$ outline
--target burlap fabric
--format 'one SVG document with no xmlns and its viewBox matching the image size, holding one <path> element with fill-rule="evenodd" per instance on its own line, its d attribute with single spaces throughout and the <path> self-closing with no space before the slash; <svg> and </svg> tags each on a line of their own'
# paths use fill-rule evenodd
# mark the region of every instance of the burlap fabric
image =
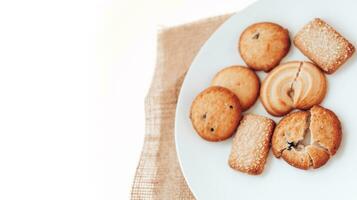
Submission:
<svg viewBox="0 0 357 200">
<path fill-rule="evenodd" d="M 215 17 L 184 25 L 161 30 L 158 35 L 157 64 L 149 92 L 145 100 L 146 124 L 146 134 L 143 149 L 134 180 L 131 193 L 131 199 L 135 200 L 158 199 L 168 200 L 175 199 L 195 199 L 187 185 L 180 169 L 175 147 L 174 134 L 174 120 L 177 100 L 184 77 L 192 61 L 200 48 L 210 36 L 230 15 Z"/>
</svg>

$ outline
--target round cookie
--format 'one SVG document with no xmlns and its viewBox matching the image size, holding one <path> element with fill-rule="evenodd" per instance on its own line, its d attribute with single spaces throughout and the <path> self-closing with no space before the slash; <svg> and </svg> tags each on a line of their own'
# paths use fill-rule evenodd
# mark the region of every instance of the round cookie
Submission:
<svg viewBox="0 0 357 200">
<path fill-rule="evenodd" d="M 238 97 L 242 110 L 244 111 L 250 108 L 256 101 L 259 94 L 259 88 L 260 86 L 259 79 L 255 73 L 255 72 L 246 67 L 238 66 L 232 66 L 223 69 L 216 74 L 212 81 L 211 85 L 216 86 L 221 86 L 226 88 L 230 90 Z"/>
<path fill-rule="evenodd" d="M 326 94 L 327 88 L 327 82 L 324 73 L 312 63 L 308 62 L 302 62 L 295 61 L 282 64 L 272 70 L 265 78 L 262 83 L 260 91 L 260 98 L 263 105 L 269 114 L 276 116 L 282 116 L 288 113 L 295 108 L 305 110 L 310 108 L 314 105 L 320 104 L 323 100 Z"/>
<path fill-rule="evenodd" d="M 269 22 L 260 22 L 252 25 L 245 29 L 241 35 L 239 41 L 239 51 L 241 56 L 245 62 L 248 66 L 255 70 L 268 72 L 269 71 L 279 64 L 281 60 L 285 57 L 289 50 L 290 46 L 290 41 L 289 34 L 288 30 L 284 28 L 277 24 Z"/>
<path fill-rule="evenodd" d="M 197 133 L 204 139 L 210 141 L 219 141 L 224 140 L 230 137 L 235 131 L 238 125 L 241 118 L 241 110 L 240 106 L 239 101 L 235 94 L 229 90 L 225 88 L 217 86 L 213 86 L 206 89 L 199 94 L 194 100 L 191 106 L 190 114 L 190 118 L 193 126 Z"/>
<path fill-rule="evenodd" d="M 318 106 L 314 106 L 308 111 L 300 111 L 289 114 L 282 119 L 277 126 L 274 131 L 272 139 L 272 150 L 274 155 L 278 158 L 282 157 L 287 163 L 297 168 L 303 169 L 305 170 L 311 167 L 315 169 L 322 166 L 335 154 L 341 143 L 342 135 L 341 125 L 339 119 L 331 110 Z"/>
</svg>

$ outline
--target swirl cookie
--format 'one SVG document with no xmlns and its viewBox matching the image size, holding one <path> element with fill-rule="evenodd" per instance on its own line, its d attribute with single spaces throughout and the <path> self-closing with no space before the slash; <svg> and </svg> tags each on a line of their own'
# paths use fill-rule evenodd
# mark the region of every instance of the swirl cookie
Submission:
<svg viewBox="0 0 357 200">
<path fill-rule="evenodd" d="M 230 137 L 235 131 L 238 125 L 241 118 L 241 110 L 240 106 L 239 101 L 235 94 L 229 90 L 225 88 L 217 86 L 213 86 L 206 89 L 199 94 L 194 100 L 191 106 L 190 117 L 193 126 L 197 133 L 204 139 L 210 141 L 219 141 L 224 140 Z"/>
<path fill-rule="evenodd" d="M 337 151 L 341 143 L 342 135 L 341 125 L 339 119 L 331 110 L 318 106 L 314 106 L 308 111 L 300 111 L 288 114 L 279 123 L 275 129 L 272 139 L 272 150 L 274 155 L 278 158 L 282 157 L 287 163 L 297 168 L 306 170 L 311 167 L 315 169 L 324 165 Z"/>
<path fill-rule="evenodd" d="M 295 108 L 304 110 L 310 108 L 314 105 L 320 104 L 324 98 L 327 90 L 327 82 L 324 74 L 313 64 L 309 62 L 290 62 L 280 65 L 270 72 L 262 83 L 260 94 L 260 98 L 265 108 L 271 115 L 278 116 L 282 116 L 288 113 Z"/>
<path fill-rule="evenodd" d="M 236 134 L 234 138 L 232 147 L 228 162 L 231 168 L 246 173 L 253 175 L 261 174 L 264 168 L 270 147 L 270 143 L 272 134 L 275 126 L 275 122 L 268 118 L 258 115 L 248 114 L 243 117 L 239 126 Z"/>
<path fill-rule="evenodd" d="M 260 86 L 259 79 L 255 73 L 255 72 L 245 67 L 239 66 L 233 66 L 225 68 L 216 74 L 212 81 L 212 85 L 225 87 L 230 90 L 238 97 L 242 110 L 244 111 L 250 108 L 256 101 L 259 94 L 259 88 Z"/>
<path fill-rule="evenodd" d="M 241 35 L 239 41 L 239 51 L 241 56 L 245 62 L 248 66 L 255 70 L 262 71 L 269 71 L 280 63 L 284 56 L 285 57 L 289 50 L 290 46 L 290 41 L 289 34 L 288 30 L 284 28 L 277 24 L 268 22 L 260 22 L 252 25 L 245 29 Z"/>
<path fill-rule="evenodd" d="M 334 29 L 324 21 L 318 18 L 317 18 L 304 26 L 302 30 L 298 32 L 294 39 L 294 43 L 300 51 L 320 67 L 324 71 L 329 74 L 333 73 L 344 63 L 351 57 L 355 50 L 354 46 Z"/>
</svg>

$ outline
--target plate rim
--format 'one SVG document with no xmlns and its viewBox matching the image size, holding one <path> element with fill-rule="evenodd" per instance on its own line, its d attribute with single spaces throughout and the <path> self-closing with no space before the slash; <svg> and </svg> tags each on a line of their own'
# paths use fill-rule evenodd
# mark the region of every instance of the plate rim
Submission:
<svg viewBox="0 0 357 200">
<path fill-rule="evenodd" d="M 181 103 L 182 99 L 181 92 L 187 82 L 186 77 L 186 75 L 181 86 L 177 101 L 175 113 L 174 130 L 175 148 L 181 172 L 183 176 L 185 181 L 194 197 L 196 198 L 197 196 L 195 192 L 192 188 L 188 179 L 182 163 L 180 153 L 178 145 L 178 140 L 177 136 L 178 136 L 177 132 L 178 132 L 177 128 L 179 111 L 178 107 L 182 104 Z M 197 62 L 198 58 L 202 51 L 201 51 L 217 33 L 220 29 L 223 26 L 228 23 L 233 18 L 239 14 L 243 11 L 248 9 L 264 1 L 265 0 L 255 0 L 252 3 L 235 12 L 218 27 L 214 31 L 199 49 L 197 54 L 195 56 L 188 69 L 185 75 L 189 74 L 192 69 L 192 66 Z"/>
</svg>

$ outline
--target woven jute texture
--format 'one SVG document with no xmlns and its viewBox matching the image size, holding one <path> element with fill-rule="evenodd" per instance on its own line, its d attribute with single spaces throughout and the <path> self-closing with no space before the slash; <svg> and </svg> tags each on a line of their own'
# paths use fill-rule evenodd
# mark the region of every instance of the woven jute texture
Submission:
<svg viewBox="0 0 357 200">
<path fill-rule="evenodd" d="M 141 200 L 162 199 L 166 200 L 177 199 L 195 199 L 186 183 L 179 166 L 178 160 L 175 147 L 174 132 L 174 126 L 176 106 L 178 95 L 185 75 L 192 61 L 200 48 L 210 36 L 230 15 L 225 15 L 206 19 L 185 25 L 165 29 L 160 31 L 158 35 L 157 63 L 154 75 L 149 92 L 145 100 L 146 124 L 146 132 L 144 144 L 140 160 L 137 168 L 131 193 L 131 199 L 135 200 L 139 199 Z"/>
</svg>

